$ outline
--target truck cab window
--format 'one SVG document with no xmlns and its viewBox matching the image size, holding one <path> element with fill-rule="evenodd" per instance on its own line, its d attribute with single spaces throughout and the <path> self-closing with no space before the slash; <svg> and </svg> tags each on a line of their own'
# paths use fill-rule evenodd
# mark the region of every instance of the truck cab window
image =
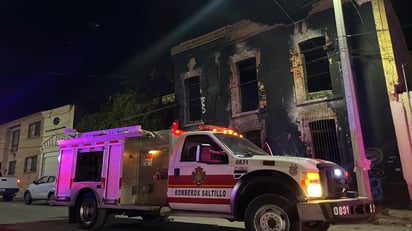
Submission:
<svg viewBox="0 0 412 231">
<path fill-rule="evenodd" d="M 210 154 L 215 154 L 215 155 L 208 155 L 210 156 L 210 160 L 209 161 L 205 159 L 201 160 L 201 162 L 210 163 L 216 163 L 220 164 L 224 163 L 228 163 L 228 160 L 226 154 L 225 155 L 223 151 L 209 136 L 203 135 L 193 135 L 187 137 L 184 143 L 182 151 L 181 160 L 183 162 L 192 162 L 196 161 L 196 153 L 198 145 L 206 145 L 208 146 L 208 150 Z M 226 157 L 224 158 L 216 158 L 216 153 L 221 155 Z"/>
</svg>

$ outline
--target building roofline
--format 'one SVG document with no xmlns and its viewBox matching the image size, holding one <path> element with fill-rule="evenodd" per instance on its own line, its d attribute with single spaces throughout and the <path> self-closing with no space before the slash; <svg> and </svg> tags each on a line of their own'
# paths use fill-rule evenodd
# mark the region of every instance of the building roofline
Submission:
<svg viewBox="0 0 412 231">
<path fill-rule="evenodd" d="M 183 52 L 212 42 L 222 38 L 227 38 L 228 42 L 251 37 L 255 35 L 272 29 L 284 25 L 280 24 L 269 25 L 253 22 L 249 20 L 242 20 L 237 23 L 225 26 L 203 35 L 183 42 L 171 48 L 171 54 L 172 56 Z"/>
</svg>

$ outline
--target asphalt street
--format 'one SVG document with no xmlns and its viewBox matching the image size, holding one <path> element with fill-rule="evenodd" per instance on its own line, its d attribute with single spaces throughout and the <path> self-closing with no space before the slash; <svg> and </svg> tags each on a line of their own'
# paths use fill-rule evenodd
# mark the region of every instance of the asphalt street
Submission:
<svg viewBox="0 0 412 231">
<path fill-rule="evenodd" d="M 49 206 L 43 203 L 36 203 L 32 205 L 25 205 L 23 201 L 14 201 L 10 202 L 0 202 L 0 231 L 45 231 L 49 230 L 68 231 L 79 231 L 83 229 L 78 229 L 76 224 L 68 224 L 67 217 L 67 208 L 58 206 Z M 244 231 L 244 224 L 240 222 L 232 222 L 222 219 L 207 218 L 187 217 L 170 217 L 169 221 L 156 223 L 143 223 L 140 219 L 118 216 L 115 220 L 106 225 L 103 229 L 105 231 L 127 231 L 131 230 L 148 231 L 170 230 L 189 231 Z M 412 231 L 412 210 L 389 210 L 388 214 L 379 214 L 372 220 L 363 224 L 332 225 L 328 230 L 333 231 Z"/>
</svg>

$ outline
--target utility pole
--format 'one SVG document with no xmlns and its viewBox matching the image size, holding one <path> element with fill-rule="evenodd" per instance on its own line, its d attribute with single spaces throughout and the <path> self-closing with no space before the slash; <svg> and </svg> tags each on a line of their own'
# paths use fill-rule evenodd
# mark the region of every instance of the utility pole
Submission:
<svg viewBox="0 0 412 231">
<path fill-rule="evenodd" d="M 371 198 L 371 192 L 368 171 L 370 168 L 370 161 L 366 157 L 365 153 L 361 126 L 360 123 L 355 87 L 353 81 L 352 71 L 346 37 L 346 33 L 341 0 L 333 0 L 333 3 L 338 40 L 341 63 L 341 68 L 344 86 L 346 105 L 352 145 L 356 176 L 359 196 Z"/>
</svg>

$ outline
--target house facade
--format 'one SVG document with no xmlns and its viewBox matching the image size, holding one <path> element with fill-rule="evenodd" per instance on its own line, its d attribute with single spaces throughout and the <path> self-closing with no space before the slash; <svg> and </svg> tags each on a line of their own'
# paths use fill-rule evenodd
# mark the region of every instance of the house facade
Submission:
<svg viewBox="0 0 412 231">
<path fill-rule="evenodd" d="M 407 83 L 400 72 L 394 72 L 405 59 L 403 51 L 407 52 L 406 44 L 397 36 L 401 34 L 392 8 L 387 0 L 371 0 L 355 6 L 350 2 L 342 4 L 345 17 L 348 51 L 340 49 L 333 3 L 313 7 L 308 16 L 288 25 L 282 24 L 265 25 L 246 20 L 220 28 L 202 36 L 183 42 L 172 48 L 171 52 L 175 67 L 175 87 L 176 101 L 180 106 L 179 113 L 179 122 L 187 127 L 205 123 L 232 127 L 263 148 L 270 148 L 275 155 L 289 155 L 324 159 L 336 162 L 349 170 L 357 169 L 353 148 L 353 136 L 362 131 L 365 156 L 371 163 L 368 173 L 371 193 L 374 200 L 398 207 L 410 200 L 408 189 L 412 190 L 412 182 L 404 181 L 410 177 L 402 165 L 402 156 L 407 154 L 411 143 L 409 138 L 401 140 L 402 134 L 410 134 L 409 126 L 399 128 L 399 120 L 403 124 L 409 125 L 407 116 L 393 117 L 397 107 L 406 108 L 405 100 L 400 99 Z M 342 52 L 348 52 L 356 95 L 361 130 L 353 131 L 347 107 L 348 96 L 345 92 L 344 73 L 342 73 Z M 397 52 L 384 57 L 383 50 L 388 50 L 387 40 L 381 38 L 389 35 L 393 40 Z M 355 172 L 351 172 L 354 189 L 365 182 L 356 182 Z M 379 26 L 387 26 L 386 33 L 380 34 Z M 378 20 L 383 16 L 389 20 L 383 22 Z M 392 68 L 392 73 L 388 73 L 388 66 Z M 386 64 L 387 59 L 394 60 Z M 399 196 L 399 191 L 405 192 Z"/>
<path fill-rule="evenodd" d="M 56 140 L 65 137 L 64 128 L 73 128 L 74 108 L 73 104 L 64 106 L 45 111 L 34 113 L 0 125 L 0 170 L 5 175 L 10 176 L 14 176 L 20 179 L 19 190 L 17 196 L 22 197 L 26 187 L 35 180 L 44 175 L 53 175 L 56 171 L 58 151 Z"/>
<path fill-rule="evenodd" d="M 40 148 L 42 140 L 43 122 L 42 114 L 39 112 L 0 125 L 0 159 L 1 165 L 0 170 L 5 175 L 10 176 L 14 176 L 20 179 L 19 190 L 18 194 L 22 194 L 23 189 L 39 176 L 38 171 L 38 165 L 40 156 Z"/>
</svg>

